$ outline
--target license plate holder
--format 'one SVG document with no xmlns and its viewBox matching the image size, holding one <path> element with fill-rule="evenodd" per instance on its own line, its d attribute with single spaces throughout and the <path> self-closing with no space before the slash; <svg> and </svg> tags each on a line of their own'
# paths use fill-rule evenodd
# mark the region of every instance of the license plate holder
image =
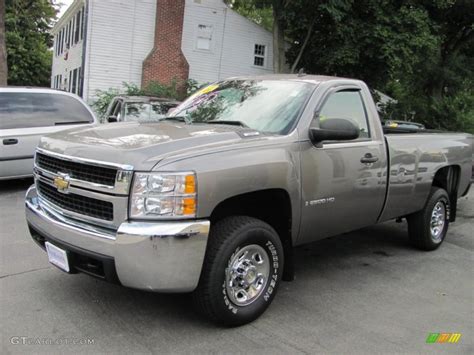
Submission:
<svg viewBox="0 0 474 355">
<path fill-rule="evenodd" d="M 45 242 L 45 245 L 49 261 L 49 262 L 57 267 L 62 270 L 69 273 L 70 271 L 69 261 L 68 258 L 67 251 L 64 250 L 48 242 Z"/>
</svg>

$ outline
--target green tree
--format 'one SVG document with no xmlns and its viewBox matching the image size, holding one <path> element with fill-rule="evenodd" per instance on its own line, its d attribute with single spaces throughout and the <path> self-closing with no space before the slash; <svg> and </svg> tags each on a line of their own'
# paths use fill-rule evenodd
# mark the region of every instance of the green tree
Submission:
<svg viewBox="0 0 474 355">
<path fill-rule="evenodd" d="M 57 11 L 54 5 L 49 0 L 6 0 L 6 6 L 5 24 L 6 34 L 6 41 L 8 72 L 8 85 L 50 86 L 50 82 L 52 55 L 51 48 L 53 44 L 53 40 L 50 32 L 56 18 Z"/>
<path fill-rule="evenodd" d="M 0 0 L 0 86 L 6 86 L 7 84 L 8 69 L 7 64 L 7 59 L 5 39 L 5 0 Z"/>
<path fill-rule="evenodd" d="M 437 38 L 432 34 L 428 16 L 425 10 L 413 7 L 400 1 L 387 0 L 329 1 L 319 1 L 315 7 L 313 1 L 304 0 L 292 3 L 293 9 L 287 19 L 289 28 L 289 37 L 300 38 L 307 34 L 309 24 L 314 23 L 314 31 L 298 65 L 313 73 L 354 77 L 364 80 L 374 89 L 384 89 L 389 80 L 397 80 L 402 72 L 404 76 L 412 75 L 427 54 L 433 52 L 437 44 Z M 301 43 L 294 43 L 287 55 L 291 62 L 300 52 Z M 307 14 L 305 21 L 295 21 L 302 14 Z M 311 19 L 317 19 L 312 23 Z"/>
<path fill-rule="evenodd" d="M 226 3 L 234 10 L 245 17 L 253 21 L 259 25 L 263 27 L 269 31 L 272 31 L 273 25 L 273 12 L 271 4 L 271 0 L 226 0 Z"/>
<path fill-rule="evenodd" d="M 291 38 L 302 37 L 307 31 L 312 19 L 316 19 L 313 33 L 299 63 L 299 67 L 304 67 L 307 72 L 360 78 L 368 83 L 370 87 L 386 93 L 396 99 L 398 103 L 388 106 L 386 112 L 392 119 L 406 119 L 419 121 L 431 128 L 474 132 L 474 95 L 473 24 L 474 2 L 466 0 L 428 0 L 424 1 L 406 0 L 334 0 L 322 1 L 294 0 L 287 12 L 287 35 Z M 287 54 L 290 62 L 301 53 L 301 43 L 294 42 Z M 301 14 L 305 18 L 296 21 Z"/>
<path fill-rule="evenodd" d="M 388 109 L 388 113 L 397 114 L 403 117 L 412 114 L 415 120 L 421 121 L 433 128 L 474 132 L 474 2 L 469 0 L 441 0 L 431 1 L 425 0 L 421 4 L 428 14 L 431 25 L 432 33 L 436 38 L 436 46 L 433 51 L 426 55 L 414 74 L 397 83 L 391 82 L 390 86 L 398 96 L 399 104 Z"/>
<path fill-rule="evenodd" d="M 230 0 L 236 10 L 258 23 L 264 23 L 259 19 L 266 13 L 274 31 L 274 52 L 276 73 L 281 69 L 282 36 L 290 45 L 286 53 L 286 61 L 292 72 L 304 67 L 308 73 L 354 77 L 366 81 L 371 88 L 380 90 L 395 98 L 398 102 L 386 107 L 386 115 L 392 118 L 414 120 L 424 123 L 429 127 L 474 132 L 474 27 L 473 23 L 474 1 L 470 0 Z M 268 8 L 273 8 L 272 17 L 268 17 Z"/>
</svg>

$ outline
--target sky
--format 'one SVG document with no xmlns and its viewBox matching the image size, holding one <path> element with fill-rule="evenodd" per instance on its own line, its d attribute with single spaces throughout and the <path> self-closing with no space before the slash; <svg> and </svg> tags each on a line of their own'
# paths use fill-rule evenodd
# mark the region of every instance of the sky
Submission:
<svg viewBox="0 0 474 355">
<path fill-rule="evenodd" d="M 73 2 L 75 0 L 61 0 L 57 2 L 62 4 L 62 6 L 58 15 L 58 18 L 62 16 L 64 13 L 69 7 Z"/>
</svg>

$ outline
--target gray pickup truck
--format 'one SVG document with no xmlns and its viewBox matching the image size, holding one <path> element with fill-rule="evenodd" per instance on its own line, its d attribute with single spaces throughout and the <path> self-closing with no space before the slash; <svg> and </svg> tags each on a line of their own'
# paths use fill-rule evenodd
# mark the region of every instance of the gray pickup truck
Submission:
<svg viewBox="0 0 474 355">
<path fill-rule="evenodd" d="M 81 272 L 129 287 L 156 292 L 191 292 L 198 310 L 215 322 L 226 325 L 241 325 L 256 319 L 271 304 L 281 280 L 293 279 L 293 247 L 392 219 L 407 218 L 410 239 L 417 248 L 434 251 L 443 242 L 450 222 L 456 219 L 456 200 L 469 192 L 474 138 L 470 134 L 428 131 L 383 131 L 375 106 L 367 86 L 359 80 L 317 76 L 278 75 L 262 77 L 233 78 L 208 86 L 186 100 L 163 121 L 155 123 L 134 122 L 73 129 L 42 138 L 35 156 L 35 183 L 26 194 L 26 217 L 33 239 L 47 252 L 50 262 L 69 273 Z"/>
</svg>

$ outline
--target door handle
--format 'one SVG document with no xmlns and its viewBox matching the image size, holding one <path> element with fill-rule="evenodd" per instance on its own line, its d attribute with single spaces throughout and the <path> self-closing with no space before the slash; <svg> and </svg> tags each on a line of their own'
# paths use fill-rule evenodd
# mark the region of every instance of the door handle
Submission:
<svg viewBox="0 0 474 355">
<path fill-rule="evenodd" d="M 376 156 L 374 156 L 370 153 L 366 153 L 364 157 L 361 158 L 361 163 L 368 164 L 374 163 L 378 161 L 380 159 Z"/>
<path fill-rule="evenodd" d="M 10 138 L 8 139 L 3 139 L 3 145 L 13 145 L 18 144 L 18 139 Z"/>
</svg>

